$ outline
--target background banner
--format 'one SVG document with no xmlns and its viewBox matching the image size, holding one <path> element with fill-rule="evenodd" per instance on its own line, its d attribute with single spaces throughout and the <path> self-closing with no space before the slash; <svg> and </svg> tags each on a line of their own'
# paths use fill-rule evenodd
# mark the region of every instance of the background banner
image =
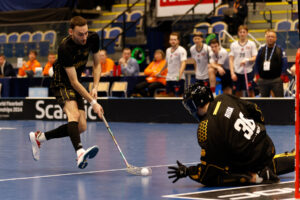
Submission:
<svg viewBox="0 0 300 200">
<path fill-rule="evenodd" d="M 170 17 L 175 15 L 179 15 L 183 14 L 198 2 L 200 0 L 156 0 L 156 3 L 157 17 Z M 195 14 L 206 14 L 210 13 L 213 9 L 213 2 L 214 0 L 203 0 L 200 5 L 198 5 L 195 9 Z M 220 0 L 215 0 L 216 8 L 221 2 Z"/>
</svg>

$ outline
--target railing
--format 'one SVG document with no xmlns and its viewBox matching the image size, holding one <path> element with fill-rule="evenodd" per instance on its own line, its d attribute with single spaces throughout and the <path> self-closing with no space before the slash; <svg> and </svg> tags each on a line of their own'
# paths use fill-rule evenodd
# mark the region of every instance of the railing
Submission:
<svg viewBox="0 0 300 200">
<path fill-rule="evenodd" d="M 121 42 L 122 48 L 124 48 L 126 44 L 125 41 L 126 30 L 127 31 L 135 24 L 132 24 L 127 27 L 126 26 L 126 20 L 125 18 L 126 12 L 130 11 L 132 7 L 133 7 L 142 0 L 138 0 L 132 4 L 130 6 L 129 1 L 130 0 L 127 0 L 127 9 L 120 14 L 112 20 L 111 21 L 111 22 L 105 25 L 102 29 L 103 30 L 104 30 L 113 24 L 119 17 L 123 16 L 123 20 L 122 24 L 123 28 L 123 31 L 119 34 L 112 40 L 108 42 L 108 43 L 104 45 L 104 33 L 102 30 L 101 36 L 100 48 L 103 49 L 105 49 L 112 43 L 116 40 L 117 40 L 120 35 L 122 35 Z M 145 4 L 144 9 L 144 15 L 140 17 L 144 17 L 144 21 L 143 23 L 145 27 L 146 23 L 146 18 L 147 4 L 147 0 L 144 0 Z M 140 18 L 135 22 L 137 23 L 140 19 Z M 145 31 L 145 28 L 144 29 Z"/>
<path fill-rule="evenodd" d="M 222 34 L 220 33 L 223 33 L 229 37 L 232 41 L 236 41 L 235 40 L 230 33 L 229 33 L 225 30 L 221 30 L 219 33 L 218 37 L 220 37 L 218 39 L 220 43 L 221 46 L 221 36 Z"/>
<path fill-rule="evenodd" d="M 251 34 L 249 32 L 248 35 L 258 46 L 258 50 L 260 48 L 262 44 Z"/>
<path fill-rule="evenodd" d="M 272 13 L 271 9 L 266 9 L 268 10 L 264 10 L 263 16 L 265 20 L 269 23 L 270 23 L 270 29 L 272 29 Z M 270 15 L 269 19 L 267 19 L 266 14 L 266 12 L 269 12 L 269 17 Z"/>
</svg>

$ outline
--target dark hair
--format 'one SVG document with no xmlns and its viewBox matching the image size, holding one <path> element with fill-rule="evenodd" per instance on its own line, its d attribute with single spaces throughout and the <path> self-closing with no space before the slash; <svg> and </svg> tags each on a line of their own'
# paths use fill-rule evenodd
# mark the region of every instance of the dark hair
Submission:
<svg viewBox="0 0 300 200">
<path fill-rule="evenodd" d="M 203 38 L 203 33 L 199 31 L 198 32 L 194 32 L 193 35 L 193 37 L 199 37 Z"/>
<path fill-rule="evenodd" d="M 80 16 L 77 16 L 73 17 L 70 21 L 70 28 L 73 29 L 76 27 L 74 26 L 83 26 L 87 24 L 87 20 L 84 18 Z"/>
<path fill-rule="evenodd" d="M 5 59 L 5 55 L 2 53 L 0 53 L 0 57 L 4 57 Z"/>
<path fill-rule="evenodd" d="M 31 53 L 35 54 L 36 57 L 37 55 L 37 51 L 35 50 L 31 50 L 30 49 L 29 54 Z"/>
<path fill-rule="evenodd" d="M 218 44 L 219 46 L 219 41 L 215 38 L 211 40 L 210 40 L 209 44 L 211 45 L 212 44 Z"/>
</svg>

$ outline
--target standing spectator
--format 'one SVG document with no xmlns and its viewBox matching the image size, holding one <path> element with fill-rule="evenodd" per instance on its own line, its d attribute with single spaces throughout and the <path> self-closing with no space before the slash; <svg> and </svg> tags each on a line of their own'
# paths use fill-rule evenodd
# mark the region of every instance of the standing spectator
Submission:
<svg viewBox="0 0 300 200">
<path fill-rule="evenodd" d="M 180 41 L 179 37 L 179 33 L 173 32 L 172 32 L 169 39 L 169 43 L 171 46 L 166 51 L 166 60 L 167 62 L 165 66 L 162 70 L 163 71 L 167 66 L 168 71 L 166 79 L 166 91 L 168 96 L 179 96 L 183 94 L 184 90 L 184 86 L 185 78 L 184 71 L 186 66 L 187 54 L 186 50 L 181 46 L 179 45 Z"/>
<path fill-rule="evenodd" d="M 237 33 L 238 29 L 239 26 L 244 24 L 244 22 L 248 14 L 248 7 L 245 1 L 246 0 L 235 0 L 234 4 L 233 5 L 234 14 L 233 19 L 234 30 L 233 28 L 234 34 Z"/>
<path fill-rule="evenodd" d="M 119 65 L 121 66 L 121 71 L 124 76 L 138 76 L 140 71 L 139 66 L 139 65 L 136 60 L 136 59 L 131 57 L 131 50 L 128 48 L 124 48 L 123 51 L 122 56 L 119 61 Z"/>
<path fill-rule="evenodd" d="M 56 55 L 54 53 L 50 52 L 48 55 L 48 61 L 43 70 L 43 76 L 49 76 L 49 72 L 51 68 L 52 68 L 54 63 L 56 59 Z"/>
<path fill-rule="evenodd" d="M 6 60 L 5 56 L 2 54 L 0 54 L 0 76 L 2 77 L 6 77 L 10 76 L 15 77 L 16 75 L 16 74 L 14 70 L 12 65 L 8 62 Z"/>
<path fill-rule="evenodd" d="M 266 41 L 266 45 L 262 46 L 259 50 L 256 58 L 255 65 L 255 71 L 259 76 L 258 84 L 260 93 L 262 97 L 270 97 L 271 91 L 273 91 L 275 97 L 283 97 L 283 82 L 280 76 L 285 74 L 287 69 L 287 60 L 285 51 L 278 45 L 276 43 L 277 38 L 275 30 L 267 30 L 265 34 Z"/>
<path fill-rule="evenodd" d="M 211 51 L 210 56 L 210 65 L 208 69 L 209 79 L 210 83 L 210 87 L 214 95 L 215 96 L 216 96 L 215 92 L 216 84 L 216 76 L 218 76 L 221 78 L 222 92 L 226 94 L 232 94 L 232 82 L 230 74 L 229 63 L 229 58 L 228 53 L 224 48 L 220 46 L 218 40 L 213 38 L 210 42 Z"/>
<path fill-rule="evenodd" d="M 100 56 L 101 72 L 101 77 L 104 76 L 108 76 L 112 75 L 113 67 L 114 69 L 115 64 L 113 60 L 107 57 L 107 53 L 106 50 L 100 50 L 99 54 Z"/>
<path fill-rule="evenodd" d="M 22 77 L 26 75 L 26 71 L 27 71 L 33 74 L 35 73 L 35 69 L 38 67 L 41 67 L 41 65 L 37 59 L 36 60 L 37 55 L 37 51 L 33 50 L 32 49 L 29 53 L 28 57 L 29 59 L 26 63 L 24 60 L 23 65 L 20 69 L 19 67 L 18 75 Z"/>
<path fill-rule="evenodd" d="M 211 49 L 208 45 L 204 44 L 203 43 L 203 34 L 200 32 L 196 32 L 193 36 L 193 42 L 195 43 L 190 49 L 192 59 L 193 57 L 194 63 L 196 79 L 196 82 L 202 83 L 201 84 L 209 87 L 209 78 L 208 74 L 209 60 L 209 54 L 211 50 Z"/>
<path fill-rule="evenodd" d="M 243 96 L 243 90 L 247 90 L 248 96 L 253 97 L 255 96 L 254 89 L 254 82 L 253 80 L 254 76 L 253 67 L 255 59 L 256 59 L 257 51 L 255 43 L 253 41 L 249 41 L 247 37 L 248 33 L 248 29 L 246 25 L 241 25 L 238 30 L 238 34 L 239 40 L 232 43 L 230 47 L 229 62 L 230 66 L 231 78 L 233 82 L 235 88 L 235 92 L 236 96 L 241 97 Z M 246 87 L 246 80 L 248 85 Z M 247 80 L 246 78 L 247 75 Z"/>
<path fill-rule="evenodd" d="M 234 0 L 233 5 L 231 2 L 230 4 L 230 8 L 226 10 L 224 10 L 225 19 L 224 20 L 228 25 L 228 29 L 229 33 L 233 35 L 237 33 L 238 29 L 239 26 L 245 24 L 245 20 L 248 15 L 248 7 L 246 1 L 247 0 Z"/>
<path fill-rule="evenodd" d="M 167 73 L 167 69 L 164 70 L 160 73 L 161 70 L 165 65 L 166 64 L 165 55 L 163 51 L 159 49 L 155 51 L 154 56 L 154 60 L 148 65 L 144 71 L 144 75 L 146 75 L 146 81 L 139 83 L 135 86 L 135 93 L 139 94 L 144 97 L 153 97 L 154 95 L 155 90 L 159 88 L 164 88 L 166 84 L 166 79 L 165 77 Z M 156 76 L 159 74 L 159 72 L 161 76 Z"/>
</svg>

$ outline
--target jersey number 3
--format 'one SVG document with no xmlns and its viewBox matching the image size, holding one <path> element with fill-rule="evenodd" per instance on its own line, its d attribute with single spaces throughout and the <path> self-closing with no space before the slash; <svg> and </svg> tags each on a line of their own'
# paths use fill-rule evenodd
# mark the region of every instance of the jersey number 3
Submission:
<svg viewBox="0 0 300 200">
<path fill-rule="evenodd" d="M 254 120 L 245 118 L 242 112 L 239 113 L 239 117 L 236 121 L 234 125 L 234 128 L 238 131 L 240 132 L 242 130 L 244 134 L 244 137 L 248 140 L 250 140 L 253 135 L 255 131 L 255 127 L 256 127 Z"/>
</svg>

